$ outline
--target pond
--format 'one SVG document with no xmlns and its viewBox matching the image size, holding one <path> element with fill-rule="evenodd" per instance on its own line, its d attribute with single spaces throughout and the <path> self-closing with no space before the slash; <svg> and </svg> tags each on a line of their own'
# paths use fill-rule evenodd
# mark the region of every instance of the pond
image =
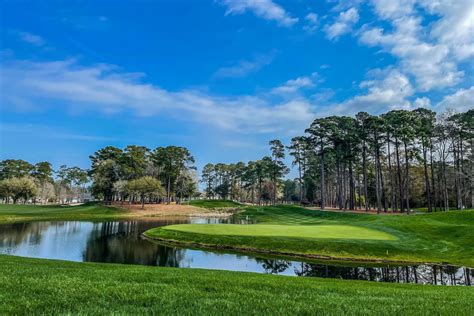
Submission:
<svg viewBox="0 0 474 316">
<path fill-rule="evenodd" d="M 227 223 L 232 220 L 212 218 L 163 219 L 147 220 L 100 222 L 67 221 L 49 222 L 34 222 L 0 225 L 0 254 L 5 254 L 37 258 L 56 259 L 83 262 L 98 262 L 186 268 L 201 268 L 313 277 L 366 280 L 388 282 L 452 285 L 472 285 L 474 269 L 461 267 L 420 265 L 414 266 L 346 265 L 292 261 L 275 258 L 263 258 L 253 255 L 233 254 L 166 246 L 141 238 L 141 233 L 153 227 L 185 223 Z"/>
</svg>

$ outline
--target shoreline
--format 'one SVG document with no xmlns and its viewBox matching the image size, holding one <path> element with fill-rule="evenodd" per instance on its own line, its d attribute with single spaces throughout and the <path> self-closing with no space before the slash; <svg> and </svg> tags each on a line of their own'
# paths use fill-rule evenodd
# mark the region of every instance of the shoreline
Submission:
<svg viewBox="0 0 474 316">
<path fill-rule="evenodd" d="M 473 269 L 474 267 L 462 264 L 458 265 L 450 263 L 444 262 L 409 261 L 403 260 L 393 260 L 377 258 L 363 258 L 339 257 L 327 255 L 295 253 L 269 250 L 265 249 L 246 247 L 238 247 L 226 245 L 219 245 L 205 244 L 194 242 L 181 241 L 163 238 L 151 237 L 146 235 L 146 232 L 141 234 L 142 238 L 162 244 L 167 244 L 171 246 L 184 247 L 198 249 L 219 250 L 223 251 L 234 252 L 242 254 L 258 254 L 277 257 L 282 257 L 295 260 L 306 260 L 323 261 L 344 263 L 351 262 L 355 263 L 380 264 L 409 265 L 435 265 L 444 266 L 463 267 Z"/>
</svg>

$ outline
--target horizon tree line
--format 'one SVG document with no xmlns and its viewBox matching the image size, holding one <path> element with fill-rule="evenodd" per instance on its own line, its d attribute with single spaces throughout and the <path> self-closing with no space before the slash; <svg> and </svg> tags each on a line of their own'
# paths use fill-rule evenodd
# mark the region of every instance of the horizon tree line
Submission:
<svg viewBox="0 0 474 316">
<path fill-rule="evenodd" d="M 205 188 L 204 193 L 207 198 L 212 198 L 229 199 L 256 204 L 270 203 L 275 204 L 281 198 L 280 193 L 283 183 L 282 178 L 289 172 L 289 168 L 284 164 L 283 160 L 285 157 L 285 148 L 280 140 L 273 140 L 269 142 L 271 155 L 265 156 L 258 160 L 247 162 L 249 163 L 240 162 L 233 164 L 227 164 L 221 163 L 213 164 L 209 163 L 204 166 L 201 177 L 201 181 Z"/>
<path fill-rule="evenodd" d="M 355 209 L 400 212 L 409 212 L 414 207 L 426 207 L 428 211 L 471 208 L 474 204 L 474 117 L 474 110 L 458 113 L 448 111 L 439 115 L 428 109 L 421 108 L 413 110 L 393 110 L 376 116 L 361 111 L 354 116 L 330 116 L 315 119 L 302 136 L 293 137 L 287 147 L 279 140 L 269 141 L 270 154 L 254 161 L 232 163 L 205 164 L 201 176 L 205 197 L 229 199 L 256 204 L 286 202 L 317 205 L 322 208 Z M 6 159 L 0 162 L 0 198 L 5 202 L 32 201 L 65 203 L 88 191 L 106 203 L 165 203 L 198 196 L 197 180 L 194 158 L 187 148 L 175 146 L 158 147 L 153 150 L 143 146 L 129 145 L 122 149 L 111 146 L 104 147 L 90 156 L 91 170 L 62 166 L 55 172 L 49 162 L 29 163 L 23 160 Z M 292 158 L 292 165 L 297 171 L 296 179 L 284 179 L 290 170 L 284 163 L 287 152 Z"/>
<path fill-rule="evenodd" d="M 175 146 L 159 147 L 153 150 L 143 146 L 130 145 L 122 149 L 110 146 L 100 149 L 90 156 L 92 164 L 90 174 L 92 181 L 91 190 L 95 197 L 100 198 L 107 204 L 119 201 L 123 204 L 127 200 L 129 204 L 140 201 L 143 209 L 145 203 L 169 203 L 194 196 L 197 191 L 194 162 L 194 158 L 187 148 Z"/>
<path fill-rule="evenodd" d="M 20 201 L 26 203 L 31 200 L 34 203 L 38 203 L 56 202 L 65 203 L 82 198 L 87 191 L 85 185 L 89 182 L 88 171 L 77 167 L 68 167 L 65 165 L 61 165 L 58 170 L 54 171 L 50 162 L 44 161 L 33 164 L 20 159 L 7 159 L 0 161 L 0 197 L 6 204 L 11 201 L 15 204 Z"/>
<path fill-rule="evenodd" d="M 426 206 L 428 211 L 454 208 L 459 209 L 474 206 L 474 165 L 473 161 L 474 135 L 474 109 L 463 113 L 447 112 L 437 116 L 435 112 L 424 108 L 412 110 L 393 110 L 377 116 L 360 111 L 355 117 L 341 116 L 332 116 L 315 119 L 303 136 L 293 138 L 288 148 L 293 158 L 293 163 L 298 169 L 299 198 L 300 202 L 319 204 L 321 208 L 330 207 L 342 209 L 369 209 L 374 208 L 379 212 L 395 211 L 408 212 L 414 206 Z"/>
<path fill-rule="evenodd" d="M 414 207 L 426 207 L 428 211 L 474 208 L 474 117 L 474 109 L 463 113 L 446 112 L 439 115 L 425 107 L 412 110 L 394 110 L 378 115 L 371 115 L 365 112 L 358 112 L 355 117 L 343 116 L 331 116 L 315 119 L 302 136 L 293 137 L 287 149 L 297 173 L 297 179 L 282 179 L 289 171 L 283 163 L 285 148 L 279 140 L 270 141 L 272 155 L 259 160 L 226 164 L 221 163 L 204 165 L 201 181 L 205 186 L 205 195 L 210 198 L 226 198 L 258 204 L 280 201 L 317 205 L 323 208 L 374 210 L 378 212 L 409 212 Z"/>
</svg>

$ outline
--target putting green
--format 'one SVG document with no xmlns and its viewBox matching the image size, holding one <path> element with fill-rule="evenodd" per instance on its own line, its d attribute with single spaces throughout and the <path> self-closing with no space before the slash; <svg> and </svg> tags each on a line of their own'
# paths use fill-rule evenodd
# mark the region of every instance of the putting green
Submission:
<svg viewBox="0 0 474 316">
<path fill-rule="evenodd" d="M 320 239 L 353 239 L 376 240 L 397 240 L 398 238 L 390 234 L 377 230 L 366 228 L 347 225 L 266 225 L 263 224 L 251 225 L 218 224 L 183 224 L 179 225 L 172 225 L 164 227 L 162 229 L 182 232 L 203 234 L 212 235 L 235 236 L 251 236 L 255 237 L 259 236 L 272 237 L 313 238 Z"/>
</svg>

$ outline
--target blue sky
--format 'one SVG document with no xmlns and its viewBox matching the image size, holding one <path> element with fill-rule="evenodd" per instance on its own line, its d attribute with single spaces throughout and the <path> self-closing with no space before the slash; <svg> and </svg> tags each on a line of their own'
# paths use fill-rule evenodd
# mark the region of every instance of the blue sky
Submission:
<svg viewBox="0 0 474 316">
<path fill-rule="evenodd" d="M 461 112 L 473 107 L 474 7 L 470 0 L 296 1 L 246 0 L 184 1 L 1 1 L 0 159 L 17 158 L 35 162 L 49 159 L 56 167 L 62 164 L 89 167 L 89 154 L 106 145 L 123 147 L 130 143 L 151 147 L 175 145 L 187 146 L 196 158 L 198 168 L 206 163 L 246 161 L 268 154 L 268 141 L 277 137 L 287 143 L 291 137 L 301 134 L 314 118 L 327 115 L 352 115 L 361 110 L 376 114 L 395 108 L 415 108 L 421 106 L 440 111 L 452 108 Z"/>
</svg>

